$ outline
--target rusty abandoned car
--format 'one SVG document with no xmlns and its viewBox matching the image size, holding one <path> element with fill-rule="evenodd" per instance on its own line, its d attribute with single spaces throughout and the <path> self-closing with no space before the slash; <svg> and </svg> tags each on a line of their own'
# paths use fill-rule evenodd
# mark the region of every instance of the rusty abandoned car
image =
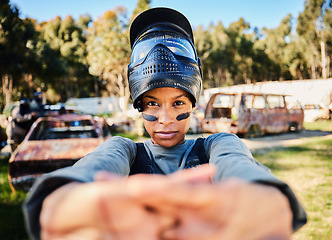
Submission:
<svg viewBox="0 0 332 240">
<path fill-rule="evenodd" d="M 247 93 L 240 92 L 242 93 L 216 93 L 212 95 L 205 109 L 205 116 L 202 122 L 203 131 L 212 133 L 223 132 L 228 132 L 247 137 L 257 137 L 265 134 L 278 133 L 290 131 L 298 131 L 303 129 L 303 119 L 304 117 L 303 110 L 298 104 L 288 109 L 286 102 L 285 95 L 273 94 Z"/>
<path fill-rule="evenodd" d="M 110 137 L 111 133 L 108 125 L 104 118 L 94 117 L 90 115 L 68 114 L 45 117 L 40 117 L 33 125 L 23 141 L 12 155 L 9 161 L 9 182 L 13 191 L 18 190 L 28 191 L 31 187 L 35 180 L 43 174 L 50 172 L 57 169 L 72 165 L 81 158 L 92 151 L 100 144 Z"/>
</svg>

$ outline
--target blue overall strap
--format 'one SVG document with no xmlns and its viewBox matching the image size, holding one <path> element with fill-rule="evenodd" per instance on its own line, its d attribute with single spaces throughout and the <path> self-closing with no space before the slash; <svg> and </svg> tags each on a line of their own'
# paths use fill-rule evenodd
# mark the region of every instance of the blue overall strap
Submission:
<svg viewBox="0 0 332 240">
<path fill-rule="evenodd" d="M 187 158 L 187 160 L 184 168 L 187 169 L 195 167 L 209 162 L 209 160 L 206 155 L 204 145 L 204 138 L 197 138 L 195 144 L 192 149 Z"/>
<path fill-rule="evenodd" d="M 129 175 L 137 174 L 141 173 L 148 174 L 164 174 L 154 161 L 150 158 L 145 148 L 143 143 L 136 143 L 137 148 L 137 152 L 136 157 L 131 167 L 130 166 L 130 171 Z"/>
<path fill-rule="evenodd" d="M 157 164 L 156 164 L 154 160 L 150 158 L 145 148 L 143 143 L 136 143 L 137 148 L 137 152 L 136 157 L 131 167 L 130 166 L 130 171 L 129 175 L 137 174 L 141 173 L 148 174 L 164 174 Z M 205 153 L 204 144 L 204 138 L 197 138 L 194 145 L 187 158 L 184 169 L 186 169 L 198 166 L 202 164 L 210 162 Z"/>
</svg>

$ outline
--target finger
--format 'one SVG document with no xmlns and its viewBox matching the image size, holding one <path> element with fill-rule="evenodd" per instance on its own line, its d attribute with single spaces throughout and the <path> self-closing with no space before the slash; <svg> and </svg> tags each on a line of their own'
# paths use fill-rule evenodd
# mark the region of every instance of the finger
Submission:
<svg viewBox="0 0 332 240">
<path fill-rule="evenodd" d="M 169 178 L 170 176 L 172 182 L 177 183 L 192 183 L 207 182 L 211 182 L 211 178 L 215 175 L 216 171 L 216 167 L 214 165 L 210 164 L 204 164 L 197 167 L 180 171 L 174 173 L 169 175 Z"/>
<path fill-rule="evenodd" d="M 216 168 L 212 165 L 206 164 L 199 167 L 187 170 L 183 170 L 166 176 L 162 175 L 157 175 L 139 174 L 128 177 L 127 184 L 128 191 L 135 195 L 139 195 L 153 193 L 163 192 L 168 191 L 175 186 L 180 185 L 198 183 L 210 183 L 210 178 L 215 174 Z"/>
<path fill-rule="evenodd" d="M 132 239 L 143 240 L 147 239 L 154 240 L 158 239 L 159 232 L 163 229 L 167 229 L 173 227 L 174 218 L 170 215 L 157 213 L 152 209 L 148 208 L 129 196 L 125 196 L 123 197 L 114 197 L 111 202 L 107 198 L 101 198 L 99 204 L 100 210 L 105 228 L 115 236 L 114 239 Z"/>
<path fill-rule="evenodd" d="M 200 214 L 197 214 L 197 211 L 193 211 L 189 209 L 183 208 L 179 213 L 177 225 L 176 224 L 173 228 L 167 229 L 163 232 L 163 239 L 175 239 L 180 240 L 184 239 L 197 240 L 216 240 L 221 238 L 214 237 L 215 233 L 221 226 L 212 221 L 208 221 L 200 216 Z M 215 212 L 214 215 L 218 215 L 218 212 Z"/>
<path fill-rule="evenodd" d="M 182 170 L 166 176 L 162 175 L 139 174 L 128 177 L 128 189 L 134 193 L 137 192 L 159 191 L 165 188 L 171 187 L 174 185 L 188 183 L 204 183 L 202 182 L 208 183 L 215 173 L 217 168 L 211 164 L 205 164 L 198 167 L 186 170 Z"/>
<path fill-rule="evenodd" d="M 55 231 L 63 232 L 81 228 L 86 226 L 98 224 L 97 219 L 98 212 L 96 209 L 96 203 L 100 194 L 104 187 L 94 183 L 88 183 L 86 184 L 70 184 L 58 189 L 46 198 L 43 203 L 42 212 L 40 217 L 40 221 L 43 228 L 47 228 L 51 231 L 57 232 Z M 56 202 L 56 204 L 52 203 Z"/>
<path fill-rule="evenodd" d="M 178 208 L 184 206 L 186 207 L 197 208 L 209 205 L 216 199 L 216 195 L 215 191 L 219 190 L 209 184 L 197 184 L 193 185 L 189 184 L 178 184 L 168 188 L 165 188 L 164 191 L 146 192 L 142 192 L 140 195 L 140 200 L 144 203 L 156 207 L 165 209 L 171 207 L 171 209 Z"/>
<path fill-rule="evenodd" d="M 203 216 L 207 219 L 210 219 L 217 214 L 220 221 L 231 209 L 236 195 L 236 188 L 233 187 L 242 183 L 239 181 L 225 181 L 217 184 L 208 184 L 204 183 L 196 184 L 182 184 L 172 185 L 172 187 L 160 192 L 146 192 L 141 194 L 140 201 L 145 204 L 161 211 L 169 212 L 174 214 L 179 212 L 179 208 L 181 211 L 185 208 Z"/>
<path fill-rule="evenodd" d="M 167 177 L 164 175 L 141 174 L 137 174 L 135 175 L 129 176 L 126 181 L 126 187 L 128 191 L 128 193 L 132 195 L 133 196 L 137 196 L 143 193 L 148 192 L 163 191 L 169 185 L 169 181 Z"/>
</svg>

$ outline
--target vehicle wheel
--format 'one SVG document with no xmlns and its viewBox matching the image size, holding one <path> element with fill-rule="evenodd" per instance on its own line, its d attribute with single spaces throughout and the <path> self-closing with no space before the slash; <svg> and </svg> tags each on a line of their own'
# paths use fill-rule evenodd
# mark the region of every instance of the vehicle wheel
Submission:
<svg viewBox="0 0 332 240">
<path fill-rule="evenodd" d="M 299 131 L 298 127 L 298 123 L 294 122 L 290 124 L 288 131 L 291 132 L 298 132 Z"/>
<path fill-rule="evenodd" d="M 259 137 L 263 135 L 259 125 L 251 125 L 249 128 L 247 134 L 246 132 L 246 137 L 249 138 Z"/>
</svg>

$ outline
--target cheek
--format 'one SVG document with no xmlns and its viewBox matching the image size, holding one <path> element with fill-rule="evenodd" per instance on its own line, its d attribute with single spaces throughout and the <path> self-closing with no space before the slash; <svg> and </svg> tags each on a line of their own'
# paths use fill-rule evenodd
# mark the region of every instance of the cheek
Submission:
<svg viewBox="0 0 332 240">
<path fill-rule="evenodd" d="M 178 119 L 176 122 L 177 128 L 180 132 L 184 133 L 188 131 L 190 127 L 190 117 L 183 119 L 179 121 Z"/>
<path fill-rule="evenodd" d="M 184 128 L 186 133 L 189 129 L 190 125 L 190 117 L 185 120 L 183 120 Z"/>
<path fill-rule="evenodd" d="M 153 130 L 155 127 L 157 121 L 152 121 L 154 122 L 150 121 L 146 121 L 148 120 L 143 119 L 143 122 L 145 129 L 149 134 L 150 136 L 151 134 L 153 131 Z"/>
<path fill-rule="evenodd" d="M 190 116 L 190 112 L 186 112 L 186 113 L 179 114 L 176 118 L 177 121 L 181 121 L 189 118 Z"/>
<path fill-rule="evenodd" d="M 151 122 L 157 121 L 157 117 L 153 115 L 149 115 L 144 113 L 142 113 L 142 116 L 144 120 Z"/>
</svg>

